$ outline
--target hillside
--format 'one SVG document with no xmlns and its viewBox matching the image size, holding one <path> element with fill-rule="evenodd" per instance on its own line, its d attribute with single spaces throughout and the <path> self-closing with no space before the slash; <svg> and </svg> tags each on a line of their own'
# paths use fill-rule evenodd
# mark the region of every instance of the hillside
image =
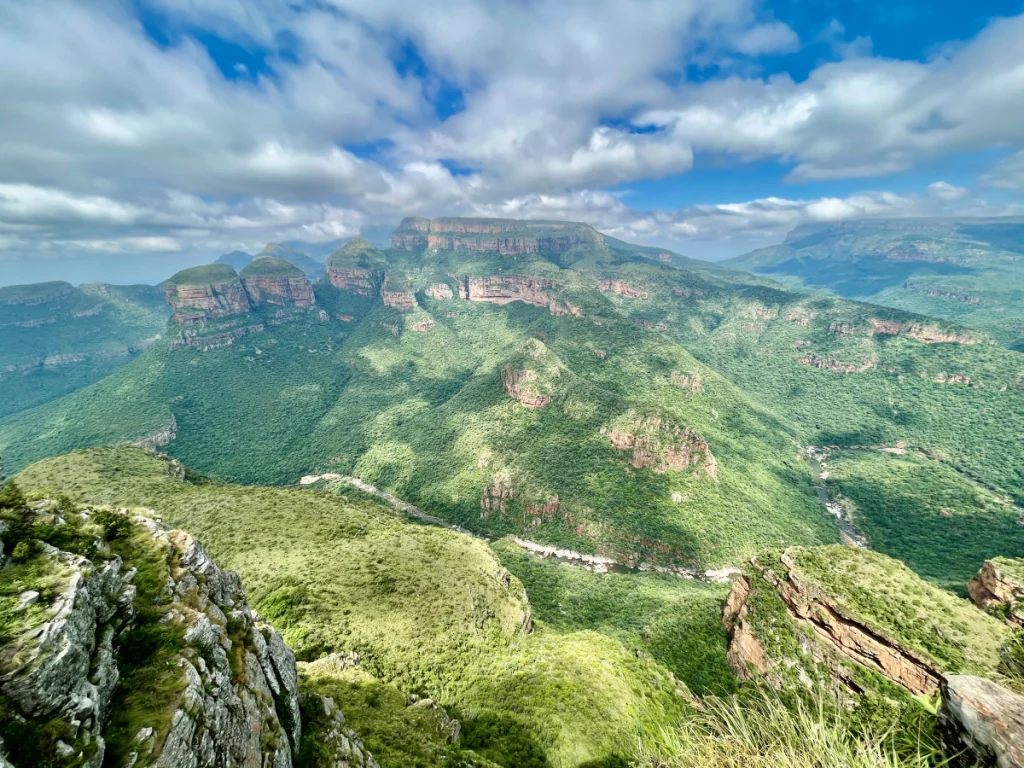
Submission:
<svg viewBox="0 0 1024 768">
<path fill-rule="evenodd" d="M 169 338 L 127 369 L 65 400 L 0 421 L 0 449 L 14 470 L 49 455 L 88 445 L 137 442 L 158 446 L 202 472 L 239 482 L 287 484 L 322 474 L 357 476 L 435 515 L 494 538 L 511 534 L 631 564 L 702 570 L 739 562 L 765 546 L 837 542 L 839 526 L 818 499 L 805 453 L 806 446 L 896 446 L 921 456 L 922 487 L 937 495 L 956 473 L 1006 504 L 1006 516 L 969 503 L 948 525 L 942 517 L 924 535 L 910 526 L 871 529 L 901 500 L 901 484 L 873 484 L 875 466 L 852 462 L 839 493 L 857 505 L 869 538 L 943 585 L 962 585 L 981 558 L 1022 555 L 1019 538 L 1005 525 L 1024 498 L 1024 368 L 1021 356 L 995 345 L 986 335 L 909 313 L 783 289 L 762 279 L 607 238 L 584 224 L 497 220 L 407 219 L 394 234 L 395 247 L 382 251 L 356 238 L 327 259 L 327 276 L 306 293 L 300 278 L 273 274 L 274 291 L 257 293 L 244 273 L 189 272 L 172 298 L 178 308 Z M 971 528 L 974 545 L 959 559 L 928 556 L 928 547 L 952 546 L 960 525 Z M 929 496 L 923 503 L 940 510 L 951 505 Z"/>
<path fill-rule="evenodd" d="M 269 243 L 257 255 L 252 255 L 243 251 L 234 251 L 221 255 L 215 263 L 228 265 L 239 273 L 255 260 L 265 257 L 276 258 L 287 262 L 299 268 L 311 280 L 317 280 L 325 274 L 325 267 L 322 259 L 318 259 L 310 255 L 309 250 L 319 251 L 319 247 L 298 243 Z"/>
<path fill-rule="evenodd" d="M 941 318 L 988 332 L 1009 347 L 1024 352 L 1024 221 L 1017 219 L 983 220 L 901 219 L 810 225 L 797 228 L 778 246 L 761 249 L 725 262 L 736 267 L 807 287 L 829 290 L 837 295 Z"/>
<path fill-rule="evenodd" d="M 502 567 L 485 542 L 449 530 L 412 524 L 374 503 L 315 491 L 244 487 L 184 481 L 181 466 L 136 448 L 90 450 L 46 461 L 28 469 L 16 478 L 22 488 L 70 494 L 82 503 L 148 507 L 172 526 L 185 527 L 205 544 L 218 563 L 239 573 L 247 586 L 250 604 L 279 630 L 300 661 L 322 660 L 307 672 L 318 679 L 326 675 L 324 654 L 335 660 L 335 679 L 351 663 L 377 683 L 430 697 L 461 719 L 464 740 L 484 757 L 506 766 L 575 766 L 594 760 L 633 756 L 640 736 L 657 749 L 657 730 L 669 727 L 686 712 L 686 701 L 666 668 L 629 652 L 616 638 L 593 631 L 533 627 L 528 598 L 521 583 Z M 694 620 L 717 625 L 717 614 Z"/>
<path fill-rule="evenodd" d="M 125 365 L 154 342 L 164 330 L 169 312 L 160 289 L 144 286 L 116 286 L 98 283 L 74 287 L 64 281 L 0 288 L 0 418 L 55 399 L 99 380 Z"/>
<path fill-rule="evenodd" d="M 370 750 L 383 768 L 454 765 L 471 768 L 576 768 L 638 764 L 678 766 L 778 765 L 783 753 L 798 767 L 845 755 L 845 764 L 876 768 L 924 768 L 941 757 L 935 715 L 910 693 L 933 693 L 936 671 L 980 674 L 1004 681 L 996 667 L 1011 630 L 964 601 L 923 582 L 904 566 L 882 555 L 836 546 L 759 553 L 746 575 L 731 587 L 660 574 L 594 572 L 530 555 L 509 539 L 489 544 L 460 532 L 417 524 L 355 492 L 341 495 L 324 491 L 225 485 L 195 474 L 168 458 L 125 447 L 86 450 L 34 464 L 15 479 L 29 496 L 59 499 L 17 513 L 35 516 L 32 532 L 66 547 L 79 547 L 138 566 L 136 604 L 150 621 L 175 608 L 190 626 L 162 625 L 161 643 L 128 667 L 107 731 L 113 755 L 135 746 L 125 738 L 149 721 L 161 730 L 180 719 L 163 704 L 187 699 L 164 661 L 178 653 L 193 660 L 208 636 L 218 637 L 220 605 L 241 594 L 222 567 L 238 570 L 265 643 L 247 641 L 236 610 L 228 610 L 227 631 L 254 660 L 244 676 L 236 655 L 225 657 L 226 675 L 245 702 L 264 650 L 270 648 L 276 670 L 292 651 L 297 656 L 302 746 L 291 765 L 313 767 L 331 744 Z M 20 564 L 0 570 L 0 610 L 8 610 L 24 585 L 41 584 L 46 574 Z M 330 708 L 318 696 L 330 696 L 348 724 L 347 741 L 329 738 Z M 293 727 L 283 692 L 273 719 L 261 727 Z M 153 604 L 169 567 L 178 591 Z M 752 677 L 777 687 L 781 693 L 766 693 L 741 682 Z M 216 743 L 225 722 L 199 718 Z M 261 750 L 298 741 L 289 737 L 259 740 Z M 150 537 L 168 537 L 171 547 L 151 553 Z M 9 486 L 0 496 L 5 521 L 12 503 Z M 209 684 L 206 707 L 227 694 Z M 0 706 L 0 726 L 9 737 L 14 726 Z M 124 525 L 141 511 L 145 533 Z M 834 680 L 842 694 L 809 685 Z M 167 525 L 187 528 L 190 534 L 166 533 Z M 106 536 L 110 544 L 92 545 L 91 536 Z M 50 523 L 54 508 L 65 524 Z"/>
</svg>

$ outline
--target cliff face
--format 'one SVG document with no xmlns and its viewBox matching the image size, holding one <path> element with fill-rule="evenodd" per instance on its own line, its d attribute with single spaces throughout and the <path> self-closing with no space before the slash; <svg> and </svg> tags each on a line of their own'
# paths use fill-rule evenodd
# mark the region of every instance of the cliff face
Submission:
<svg viewBox="0 0 1024 768">
<path fill-rule="evenodd" d="M 553 222 L 501 219 L 441 218 L 432 220 L 416 217 L 410 217 L 403 220 L 392 236 L 392 248 L 408 250 L 423 248 L 457 251 L 497 252 L 504 255 L 519 255 L 545 252 L 562 253 L 577 245 L 602 241 L 601 236 L 588 225 L 569 222 Z"/>
<path fill-rule="evenodd" d="M 383 272 L 378 270 L 357 268 L 349 268 L 339 267 L 328 264 L 327 273 L 331 284 L 337 288 L 361 295 L 368 296 L 376 296 L 379 292 L 383 277 Z"/>
<path fill-rule="evenodd" d="M 25 525 L 46 524 L 44 530 L 71 530 L 80 537 L 98 531 L 88 559 L 38 541 L 30 572 L 40 585 L 21 594 L 0 647 L 0 690 L 9 707 L 0 716 L 22 718 L 28 738 L 0 743 L 0 765 L 25 766 L 54 761 L 98 768 L 104 764 L 169 768 L 219 768 L 223 766 L 289 768 L 301 742 L 302 726 L 295 658 L 276 631 L 250 610 L 238 575 L 220 569 L 201 545 L 186 532 L 168 529 L 156 520 L 126 511 L 66 510 L 44 501 L 21 511 Z M 332 753 L 340 765 L 376 766 L 351 732 L 338 732 Z M 125 561 L 110 549 L 115 542 L 126 554 Z M 0 599 L 10 600 L 8 590 L 0 588 Z M 0 571 L 0 587 L 10 571 Z M 359 761 L 344 762 L 358 753 Z"/>
<path fill-rule="evenodd" d="M 381 291 L 381 297 L 384 305 L 405 312 L 413 310 L 418 306 L 414 292 L 410 290 L 405 280 L 388 274 L 385 278 Z"/>
<path fill-rule="evenodd" d="M 1024 584 L 1019 575 L 1024 562 L 999 558 L 985 561 L 974 578 L 968 582 L 968 591 L 975 604 L 981 609 L 1000 616 L 1012 626 L 1024 628 Z"/>
<path fill-rule="evenodd" d="M 701 469 L 717 482 L 718 477 L 717 462 L 707 443 L 694 432 L 691 427 L 667 423 L 656 417 L 636 417 L 602 430 L 615 449 L 631 452 L 630 464 L 637 468 L 650 468 L 659 474 L 671 470 L 684 470 L 693 467 L 696 475 Z"/>
<path fill-rule="evenodd" d="M 305 276 L 298 277 L 290 276 L 245 276 L 243 280 L 243 284 L 254 306 L 270 304 L 301 309 L 312 307 L 315 302 L 312 288 Z"/>
<path fill-rule="evenodd" d="M 249 298 L 240 279 L 236 275 L 228 279 L 200 284 L 183 284 L 165 283 L 164 288 L 167 301 L 172 308 L 174 320 L 183 325 L 193 324 L 250 313 Z"/>
</svg>

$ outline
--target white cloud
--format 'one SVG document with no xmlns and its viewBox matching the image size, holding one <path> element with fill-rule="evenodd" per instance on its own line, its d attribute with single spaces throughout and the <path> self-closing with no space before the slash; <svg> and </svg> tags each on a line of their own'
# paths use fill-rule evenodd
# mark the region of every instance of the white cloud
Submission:
<svg viewBox="0 0 1024 768">
<path fill-rule="evenodd" d="M 766 15 L 759 0 L 451 0 L 439 14 L 436 4 L 396 0 L 139 0 L 165 17 L 168 43 L 153 42 L 125 0 L 54 0 L 10 4 L 0 1 L 0 228 L 9 252 L 203 250 L 260 246 L 267 239 L 332 239 L 407 213 L 533 215 L 586 219 L 624 236 L 679 240 L 766 236 L 805 220 L 977 210 L 973 193 L 940 180 L 917 196 L 875 192 L 805 200 L 798 192 L 772 197 L 756 189 L 753 201 L 669 211 L 637 211 L 606 188 L 684 173 L 705 153 L 792 165 L 791 181 L 876 177 L 955 153 L 1003 146 L 1009 154 L 983 181 L 1010 192 L 1024 188 L 1024 16 L 993 22 L 982 34 L 925 62 L 870 58 L 870 39 L 851 40 L 837 21 L 815 39 L 831 45 L 837 61 L 821 64 L 804 79 L 764 74 L 757 57 L 796 50 L 801 43 L 792 29 Z M 226 78 L 193 33 L 208 30 L 254 53 L 253 62 L 225 67 L 241 79 Z M 447 90 L 460 92 L 455 115 L 439 114 L 431 99 Z M 687 83 L 684 76 L 691 63 L 725 73 L 705 82 Z"/>
</svg>

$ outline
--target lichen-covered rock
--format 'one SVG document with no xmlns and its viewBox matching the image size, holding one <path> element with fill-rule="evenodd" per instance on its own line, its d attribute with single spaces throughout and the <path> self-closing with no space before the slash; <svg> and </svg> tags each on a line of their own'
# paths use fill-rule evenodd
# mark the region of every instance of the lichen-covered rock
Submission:
<svg viewBox="0 0 1024 768">
<path fill-rule="evenodd" d="M 332 698 L 311 693 L 303 695 L 302 706 L 307 715 L 311 731 L 308 738 L 316 742 L 317 748 L 311 768 L 379 768 L 378 764 L 366 748 L 356 733 L 346 726 L 345 718 Z"/>
<path fill-rule="evenodd" d="M 941 685 L 942 701 L 938 715 L 946 730 L 950 751 L 958 751 L 964 747 L 970 750 L 982 765 L 993 765 L 999 768 L 1024 768 L 1024 696 L 1009 691 L 987 679 L 964 675 L 949 675 Z"/>
<path fill-rule="evenodd" d="M 0 747 L 0 768 L 10 763 L 19 768 L 34 763 L 41 752 L 61 760 L 96 768 L 104 764 L 167 768 L 290 768 L 302 731 L 295 657 L 278 633 L 249 608 L 238 575 L 218 567 L 204 547 L 185 531 L 170 530 L 151 517 L 118 510 L 104 513 L 104 526 L 121 526 L 120 538 L 148 572 L 143 595 L 136 585 L 138 569 L 113 553 L 97 532 L 88 559 L 41 542 L 30 571 L 40 583 L 39 589 L 13 593 L 21 623 L 12 628 L 13 638 L 0 648 L 0 692 L 13 711 L 3 715 L 37 723 L 51 740 L 38 744 Z M 44 516 L 54 523 L 39 530 L 56 530 L 70 523 L 44 503 L 24 511 L 29 524 Z M 72 520 L 80 543 L 90 530 L 103 531 L 88 509 Z M 137 633 L 152 637 L 156 631 L 160 638 L 160 656 L 139 656 Z M 130 673 L 119 667 L 124 648 L 133 647 Z M 144 699 L 145 710 L 127 711 Z M 130 734 L 124 732 L 127 722 L 135 723 Z M 349 733 L 338 731 L 351 743 Z"/>
</svg>

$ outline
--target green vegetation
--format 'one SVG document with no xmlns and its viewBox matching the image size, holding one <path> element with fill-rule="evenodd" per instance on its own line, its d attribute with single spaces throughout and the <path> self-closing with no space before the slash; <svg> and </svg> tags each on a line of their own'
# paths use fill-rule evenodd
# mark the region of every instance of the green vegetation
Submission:
<svg viewBox="0 0 1024 768">
<path fill-rule="evenodd" d="M 529 610 L 521 584 L 501 567 L 485 543 L 447 530 L 410 524 L 375 504 L 323 492 L 191 483 L 180 480 L 181 470 L 172 461 L 132 448 L 84 450 L 30 467 L 17 478 L 23 488 L 64 492 L 84 501 L 145 506 L 157 510 L 167 522 L 190 531 L 206 544 L 220 565 L 240 572 L 254 607 L 277 625 L 301 659 L 317 659 L 321 654 L 358 652 L 364 670 L 382 683 L 430 697 L 451 710 L 473 737 L 471 750 L 494 762 L 512 767 L 522 754 L 541 754 L 546 764 L 558 768 L 616 756 L 629 759 L 639 742 L 657 744 L 660 732 L 685 712 L 685 699 L 665 667 L 632 654 L 618 640 L 589 631 L 559 632 L 541 625 L 529 636 L 521 633 Z"/>
<path fill-rule="evenodd" d="M 296 266 L 284 260 L 270 256 L 260 256 L 246 266 L 239 274 L 243 277 L 273 276 L 296 277 L 302 277 L 304 272 Z"/>
<path fill-rule="evenodd" d="M 840 296 L 928 315 L 988 331 L 1012 349 L 1024 350 L 1024 269 L 1020 254 L 1024 252 L 1024 227 L 1018 222 L 959 222 L 945 219 L 846 222 L 801 227 L 791 232 L 784 243 L 732 259 L 726 263 L 793 283 L 828 290 Z"/>
<path fill-rule="evenodd" d="M 852 510 L 856 527 L 867 536 L 872 548 L 902 561 L 921 576 L 950 591 L 966 595 L 966 584 L 984 561 L 999 556 L 1024 557 L 1024 513 L 1003 496 L 994 493 L 948 465 L 916 452 L 899 455 L 867 450 L 844 450 L 833 452 L 827 464 L 829 475 L 828 483 L 833 495 Z"/>
<path fill-rule="evenodd" d="M 175 274 L 165 282 L 170 285 L 205 285 L 210 283 L 225 282 L 236 279 L 238 275 L 230 265 L 223 263 L 213 263 L 184 269 Z"/>
<path fill-rule="evenodd" d="M 725 662 L 727 639 L 722 623 L 722 609 L 730 587 L 726 584 L 711 584 L 651 573 L 622 574 L 616 573 L 601 574 L 527 554 L 508 539 L 491 545 L 503 563 L 525 586 L 536 618 L 555 631 L 567 633 L 591 629 L 619 640 L 628 648 L 649 656 L 668 668 L 696 694 L 730 692 L 736 680 Z"/>
<path fill-rule="evenodd" d="M 755 690 L 738 697 L 705 699 L 701 710 L 685 721 L 677 734 L 672 757 L 666 760 L 654 757 L 646 765 L 670 768 L 822 768 L 827 765 L 847 768 L 928 768 L 946 763 L 932 717 L 922 714 L 903 715 L 904 720 L 864 724 L 862 709 L 851 713 L 841 699 L 818 688 L 812 696 L 786 698 L 768 690 Z"/>
<path fill-rule="evenodd" d="M 147 286 L 115 286 L 96 283 L 76 288 L 63 281 L 31 285 L 0 288 L 0 418 L 49 402 L 96 382 L 127 364 L 164 331 L 169 311 L 160 289 Z"/>
<path fill-rule="evenodd" d="M 971 603 L 942 590 L 921 579 L 903 564 L 884 555 L 851 547 L 831 546 L 790 550 L 796 566 L 796 575 L 812 587 L 821 588 L 841 609 L 844 615 L 869 627 L 934 661 L 945 671 L 992 676 L 998 667 L 1000 649 L 1009 637 L 1009 628 L 980 611 Z"/>
</svg>

